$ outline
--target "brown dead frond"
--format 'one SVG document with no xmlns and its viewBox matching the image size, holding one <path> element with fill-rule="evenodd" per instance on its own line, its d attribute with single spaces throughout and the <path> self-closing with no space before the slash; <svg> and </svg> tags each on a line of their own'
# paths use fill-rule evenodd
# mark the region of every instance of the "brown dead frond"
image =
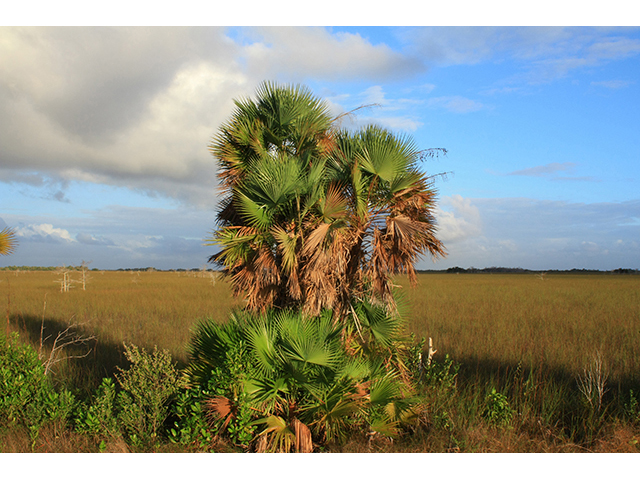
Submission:
<svg viewBox="0 0 640 480">
<path fill-rule="evenodd" d="M 214 423 L 220 420 L 223 420 L 223 424 L 220 430 L 224 430 L 232 419 L 235 418 L 237 409 L 230 399 L 222 396 L 215 396 L 217 397 L 210 398 L 204 401 L 205 416 L 210 423 Z"/>
</svg>

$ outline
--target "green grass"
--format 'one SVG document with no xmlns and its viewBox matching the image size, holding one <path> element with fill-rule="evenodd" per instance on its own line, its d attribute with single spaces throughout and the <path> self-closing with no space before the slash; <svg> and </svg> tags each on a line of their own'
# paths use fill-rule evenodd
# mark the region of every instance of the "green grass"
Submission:
<svg viewBox="0 0 640 480">
<path fill-rule="evenodd" d="M 424 389 L 425 406 L 418 429 L 394 444 L 353 439 L 342 451 L 530 451 L 553 452 L 578 451 L 638 451 L 640 411 L 636 402 L 640 391 L 640 275 L 546 275 L 543 280 L 532 274 L 420 274 L 415 289 L 403 278 L 396 279 L 404 296 L 408 331 L 419 337 L 432 337 L 436 349 L 434 370 L 446 366 L 445 355 L 461 366 L 456 376 L 443 374 Z M 85 292 L 79 283 L 68 293 L 60 293 L 59 274 L 49 271 L 0 271 L 0 306 L 6 314 L 6 330 L 16 331 L 39 351 L 41 326 L 45 324 L 44 337 L 51 336 L 41 351 L 46 357 L 54 337 L 71 323 L 77 323 L 83 332 L 97 336 L 91 345 L 66 352 L 80 354 L 91 348 L 88 358 L 63 360 L 56 368 L 54 380 L 78 392 L 89 392 L 125 362 L 122 343 L 126 341 L 151 350 L 155 346 L 168 350 L 180 367 L 187 362 L 186 347 L 192 327 L 201 319 L 210 318 L 223 323 L 232 308 L 243 305 L 241 300 L 232 298 L 230 285 L 204 272 L 92 272 Z M 608 376 L 603 406 L 599 410 L 588 405 L 577 383 L 599 353 Z M 85 450 L 86 446 L 77 434 L 69 449 Z"/>
</svg>

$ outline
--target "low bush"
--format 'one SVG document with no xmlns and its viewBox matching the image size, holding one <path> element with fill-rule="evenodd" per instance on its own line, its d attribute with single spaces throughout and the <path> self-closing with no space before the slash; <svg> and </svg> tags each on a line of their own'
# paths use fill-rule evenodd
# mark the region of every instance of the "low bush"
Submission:
<svg viewBox="0 0 640 480">
<path fill-rule="evenodd" d="M 356 338 L 344 339 L 344 328 L 332 321 L 331 312 L 325 312 L 316 318 L 289 311 L 270 311 L 263 315 L 235 312 L 224 326 L 208 321 L 197 326 L 191 344 L 191 362 L 187 370 L 192 382 L 209 392 L 210 397 L 205 403 L 205 409 L 211 420 L 214 434 L 225 436 L 241 448 L 259 451 L 312 451 L 315 446 L 342 442 L 350 431 L 361 429 L 371 435 L 396 436 L 400 428 L 415 412 L 416 401 L 412 394 L 409 378 L 400 357 L 405 349 L 393 348 L 396 344 L 394 321 L 382 308 L 369 305 L 358 310 L 361 342 L 355 346 Z"/>
<path fill-rule="evenodd" d="M 119 437 L 120 433 L 117 418 L 117 396 L 116 387 L 113 381 L 108 378 L 104 378 L 92 400 L 87 404 L 80 404 L 76 414 L 76 430 L 81 433 L 85 433 L 99 439 L 103 439 L 107 437 Z"/>
<path fill-rule="evenodd" d="M 203 403 L 209 395 L 209 392 L 198 387 L 198 386 L 181 389 L 172 403 L 170 409 L 170 418 L 172 421 L 168 429 L 167 434 L 169 439 L 172 443 L 181 445 L 186 448 L 193 451 L 209 451 L 213 443 L 213 435 L 205 414 Z"/>
<path fill-rule="evenodd" d="M 131 365 L 127 370 L 121 369 L 116 375 L 116 379 L 120 388 L 116 398 L 118 412 L 117 417 L 120 427 L 133 446 L 137 447 L 155 443 L 169 414 L 169 404 L 181 387 L 179 372 L 173 363 L 169 352 L 165 350 L 159 351 L 156 347 L 151 354 L 133 345 L 125 345 L 125 356 Z"/>
<path fill-rule="evenodd" d="M 14 333 L 7 338 L 4 334 L 0 334 L 0 426 L 7 427 L 18 425 L 28 427 L 32 441 L 36 439 L 41 427 L 48 423 L 57 423 L 64 426 L 70 417 L 76 401 L 73 395 L 65 390 L 59 393 L 55 390 L 50 378 L 45 375 L 45 368 L 32 347 L 20 342 L 18 334 Z"/>
</svg>

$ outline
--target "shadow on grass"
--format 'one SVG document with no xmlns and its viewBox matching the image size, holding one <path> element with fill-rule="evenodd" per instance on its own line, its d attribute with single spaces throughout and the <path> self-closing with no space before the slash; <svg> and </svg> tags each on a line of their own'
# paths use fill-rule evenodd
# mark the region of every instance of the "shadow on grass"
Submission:
<svg viewBox="0 0 640 480">
<path fill-rule="evenodd" d="M 561 367 L 545 364 L 535 364 L 528 362 L 508 362 L 474 356 L 451 357 L 461 366 L 458 377 L 462 385 L 479 385 L 484 384 L 502 387 L 513 383 L 514 379 L 525 379 L 533 372 L 538 380 L 543 380 L 555 385 L 562 385 L 578 393 L 578 375 Z M 631 389 L 640 393 L 640 376 L 635 372 L 618 378 L 609 378 L 607 382 L 607 390 L 610 395 L 620 392 L 627 392 Z"/>
<path fill-rule="evenodd" d="M 118 372 L 118 367 L 126 368 L 128 363 L 124 355 L 124 345 L 95 338 L 82 343 L 72 343 L 59 350 L 54 358 L 58 360 L 51 369 L 54 382 L 58 383 L 79 394 L 91 394 L 95 388 L 99 385 L 104 377 L 111 377 Z M 57 337 L 69 327 L 69 323 L 57 318 L 45 318 L 28 315 L 14 314 L 9 317 L 11 329 L 18 332 L 22 341 L 31 345 L 40 356 L 43 362 L 49 359 Z M 73 335 L 87 337 L 93 336 L 93 332 L 79 325 L 70 329 L 69 333 Z M 57 346 L 61 343 L 59 339 Z"/>
</svg>

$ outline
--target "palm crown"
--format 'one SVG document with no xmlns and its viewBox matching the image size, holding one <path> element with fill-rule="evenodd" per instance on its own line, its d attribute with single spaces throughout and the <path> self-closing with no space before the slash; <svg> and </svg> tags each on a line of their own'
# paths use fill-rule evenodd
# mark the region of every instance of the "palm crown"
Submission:
<svg viewBox="0 0 640 480">
<path fill-rule="evenodd" d="M 356 132 L 337 129 L 327 105 L 302 87 L 287 87 L 264 83 L 258 91 L 256 100 L 247 99 L 236 102 L 236 110 L 209 147 L 219 162 L 219 175 L 223 195 L 218 220 L 219 228 L 209 243 L 221 248 L 210 260 L 219 264 L 231 279 L 236 293 L 246 292 L 248 310 L 294 307 L 316 316 L 325 307 L 341 317 L 350 311 L 354 300 L 377 300 L 393 305 L 391 274 L 403 272 L 415 281 L 414 263 L 424 254 L 445 255 L 444 248 L 437 238 L 433 213 L 435 193 L 429 180 L 417 167 L 422 155 L 410 138 L 396 136 L 379 127 L 370 126 Z"/>
</svg>

